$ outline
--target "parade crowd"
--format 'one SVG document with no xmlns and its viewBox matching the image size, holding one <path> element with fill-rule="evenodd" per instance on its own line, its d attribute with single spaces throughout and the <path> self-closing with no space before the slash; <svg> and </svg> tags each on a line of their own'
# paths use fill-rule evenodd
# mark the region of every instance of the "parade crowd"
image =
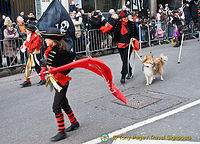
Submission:
<svg viewBox="0 0 200 144">
<path fill-rule="evenodd" d="M 51 91 L 55 90 L 52 109 L 57 123 L 57 132 L 55 136 L 51 137 L 50 141 L 59 141 L 66 138 L 66 132 L 74 131 L 80 127 L 80 125 L 70 105 L 66 96 L 71 78 L 68 74 L 77 68 L 84 68 L 91 71 L 104 78 L 110 88 L 110 90 L 114 96 L 125 103 L 127 103 L 126 98 L 114 84 L 112 80 L 112 74 L 110 68 L 100 60 L 97 58 L 86 58 L 75 61 L 76 54 L 74 50 L 71 50 L 71 43 L 64 38 L 68 34 L 63 32 L 53 24 L 47 27 L 45 31 L 37 31 L 37 20 L 32 12 L 29 13 L 27 18 L 22 11 L 15 21 L 4 15 L 2 17 L 0 23 L 1 28 L 0 35 L 1 42 L 0 45 L 0 67 L 2 67 L 4 63 L 2 58 L 5 59 L 7 66 L 13 66 L 11 65 L 19 62 L 15 55 L 20 55 L 19 63 L 23 64 L 26 60 L 25 75 L 25 81 L 20 84 L 22 88 L 32 86 L 31 79 L 32 78 L 40 75 L 40 81 L 36 84 L 39 86 L 43 85 L 50 86 Z M 141 38 L 144 42 L 146 35 L 146 28 L 150 25 L 156 25 L 155 37 L 162 39 L 166 37 L 174 37 L 176 43 L 173 47 L 179 47 L 181 42 L 181 37 L 187 27 L 189 30 L 193 24 L 198 26 L 199 22 L 199 16 L 195 10 L 193 3 L 189 2 L 184 7 L 171 11 L 166 3 L 164 8 L 160 3 L 158 11 L 155 16 L 151 16 L 149 9 L 143 9 L 140 11 L 131 11 L 129 2 L 120 9 L 115 11 L 114 9 L 109 10 L 109 15 L 103 15 L 99 9 L 85 14 L 83 9 L 79 8 L 79 4 L 75 4 L 72 0 L 70 7 L 70 16 L 72 21 L 70 26 L 75 26 L 75 39 L 82 38 L 84 34 L 88 31 L 96 29 L 104 33 L 112 34 L 112 38 L 117 46 L 122 64 L 120 84 L 126 83 L 126 79 L 133 77 L 132 68 L 129 62 L 133 50 L 138 51 L 139 49 L 140 29 L 141 27 Z M 64 118 L 65 113 L 71 125 L 66 128 Z M 60 1 L 52 1 L 52 5 L 56 4 L 60 6 Z M 31 73 L 34 68 L 37 74 L 31 76 Z M 99 36 L 97 35 L 92 39 L 98 41 Z M 169 29 L 168 25 L 172 25 L 173 29 Z M 44 22 L 46 26 L 50 20 Z M 130 45 L 130 41 L 133 46 L 132 48 Z M 45 49 L 41 49 L 44 45 Z M 23 41 L 19 41 L 20 38 Z"/>
<path fill-rule="evenodd" d="M 103 33 L 107 33 L 109 34 L 113 33 L 113 28 L 116 23 L 120 19 L 119 15 L 121 11 L 127 11 L 129 20 L 135 23 L 139 34 L 139 25 L 140 27 L 141 41 L 147 41 L 148 37 L 147 26 L 151 27 L 150 30 L 150 40 L 159 39 L 159 45 L 161 40 L 167 41 L 170 39 L 174 39 L 176 43 L 174 46 L 176 47 L 180 46 L 181 36 L 181 30 L 186 29 L 191 32 L 194 25 L 198 27 L 199 23 L 200 15 L 200 9 L 194 6 L 194 2 L 186 2 L 184 6 L 179 8 L 175 10 L 171 10 L 167 4 L 163 5 L 159 4 L 158 8 L 158 12 L 152 16 L 149 9 L 147 9 L 140 11 L 132 11 L 130 8 L 130 2 L 128 1 L 125 6 L 120 9 L 114 10 L 115 9 L 110 9 L 108 14 L 104 14 L 99 10 L 93 11 L 86 13 L 83 11 L 85 10 L 79 7 L 81 6 L 73 1 L 72 2 L 69 9 L 70 16 L 75 26 L 75 35 L 77 39 L 85 39 L 85 35 L 89 30 L 100 29 Z M 0 42 L 0 67 L 6 66 L 10 66 L 14 58 L 17 53 L 17 49 L 22 42 L 20 42 L 26 39 L 25 27 L 25 23 L 30 23 L 35 25 L 37 22 L 37 20 L 31 11 L 26 17 L 22 11 L 15 20 L 12 20 L 8 17 L 6 15 L 2 15 L 0 22 L 0 40 L 6 40 Z M 20 52 L 20 58 L 14 60 L 13 64 L 18 63 L 24 64 L 26 56 Z M 82 47 L 84 46 L 79 44 L 75 47 Z M 21 41 L 15 41 L 19 38 L 21 38 Z M 94 39 L 98 42 L 98 37 Z M 113 36 L 108 38 L 113 39 Z"/>
</svg>

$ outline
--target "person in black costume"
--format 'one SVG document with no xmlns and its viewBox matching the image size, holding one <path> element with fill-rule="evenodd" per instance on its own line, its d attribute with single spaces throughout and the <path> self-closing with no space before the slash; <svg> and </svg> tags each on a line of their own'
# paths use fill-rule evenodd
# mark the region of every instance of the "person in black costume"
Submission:
<svg viewBox="0 0 200 144">
<path fill-rule="evenodd" d="M 129 66 L 129 71 L 130 73 L 128 74 L 128 63 L 127 65 L 128 59 L 128 52 L 130 40 L 132 38 L 138 39 L 138 34 L 136 26 L 134 22 L 128 20 L 128 12 L 126 11 L 121 11 L 120 16 L 120 18 L 116 23 L 113 29 L 114 35 L 114 36 L 113 40 L 118 43 L 117 44 L 118 50 L 120 54 L 122 62 L 122 69 L 121 74 L 122 74 L 120 82 L 123 83 L 125 83 L 125 78 L 130 79 L 132 76 L 132 69 L 130 65 Z M 132 50 L 130 49 L 131 50 L 130 53 L 131 55 Z M 126 78 L 127 73 L 128 75 Z"/>
<path fill-rule="evenodd" d="M 58 128 L 58 132 L 55 136 L 51 138 L 51 141 L 58 141 L 63 139 L 67 137 L 66 136 L 65 130 L 66 132 L 72 131 L 78 128 L 79 127 L 79 123 L 75 117 L 72 110 L 66 97 L 67 90 L 69 85 L 69 80 L 71 80 L 71 78 L 67 76 L 69 74 L 70 70 L 54 74 L 49 74 L 48 76 L 46 85 L 50 84 L 51 85 L 55 88 L 55 93 L 53 105 L 53 111 L 55 115 L 57 122 Z M 66 42 L 62 39 L 65 35 L 61 34 L 60 30 L 56 28 L 50 28 L 45 32 L 41 32 L 42 37 L 45 38 L 45 41 L 48 47 L 45 52 L 46 60 L 47 61 L 43 63 L 43 66 L 40 74 L 43 75 L 46 70 L 52 71 L 50 70 L 53 68 L 59 67 L 72 62 L 75 58 L 75 54 L 71 52 L 67 51 L 67 46 Z M 65 129 L 64 118 L 62 110 L 66 113 L 71 123 L 71 126 L 66 129 Z"/>
</svg>

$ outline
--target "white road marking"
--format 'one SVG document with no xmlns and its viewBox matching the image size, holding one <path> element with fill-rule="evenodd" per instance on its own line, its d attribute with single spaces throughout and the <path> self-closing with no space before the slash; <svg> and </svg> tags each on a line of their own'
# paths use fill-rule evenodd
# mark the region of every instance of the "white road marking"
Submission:
<svg viewBox="0 0 200 144">
<path fill-rule="evenodd" d="M 114 143 L 111 144 L 173 144 L 171 143 L 176 144 L 200 144 L 200 142 L 196 142 L 182 141 L 174 141 L 160 140 L 141 140 L 143 141 L 135 140 L 121 140 L 119 139 L 118 141 L 118 139 L 112 142 Z"/>
<path fill-rule="evenodd" d="M 130 131 L 143 126 L 154 122 L 162 119 L 175 114 L 182 111 L 197 105 L 200 104 L 200 99 L 199 99 L 195 101 L 180 107 L 165 113 L 151 118 L 134 124 L 129 126 L 125 128 L 120 129 L 108 134 L 109 136 L 109 138 L 113 138 L 113 136 L 114 136 L 126 133 Z M 84 143 L 82 144 L 94 144 L 102 142 L 100 137 L 97 138 Z"/>
</svg>

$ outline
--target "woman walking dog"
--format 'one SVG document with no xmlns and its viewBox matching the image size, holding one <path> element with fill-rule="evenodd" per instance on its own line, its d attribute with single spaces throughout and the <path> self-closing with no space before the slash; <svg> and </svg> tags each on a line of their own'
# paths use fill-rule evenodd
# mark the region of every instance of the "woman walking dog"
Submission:
<svg viewBox="0 0 200 144">
<path fill-rule="evenodd" d="M 128 52 L 130 40 L 132 38 L 138 39 L 138 34 L 137 29 L 135 23 L 128 20 L 128 12 L 126 11 L 121 11 L 120 16 L 120 18 L 116 23 L 115 27 L 113 28 L 114 34 L 114 38 L 113 40 L 118 43 L 117 44 L 118 50 L 120 54 L 122 62 L 121 79 L 120 81 L 122 84 L 126 82 L 125 81 L 126 78 L 129 79 L 132 77 L 132 69 L 130 65 L 129 66 L 129 75 L 128 72 Z M 130 49 L 130 54 L 132 53 L 132 49 Z M 128 73 L 128 77 L 127 75 Z"/>
</svg>

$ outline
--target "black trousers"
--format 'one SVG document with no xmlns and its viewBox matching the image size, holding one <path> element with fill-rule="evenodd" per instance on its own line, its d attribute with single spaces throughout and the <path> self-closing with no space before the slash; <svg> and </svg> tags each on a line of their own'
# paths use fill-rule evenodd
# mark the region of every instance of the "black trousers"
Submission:
<svg viewBox="0 0 200 144">
<path fill-rule="evenodd" d="M 122 76 L 126 76 L 128 73 L 128 52 L 129 46 L 125 47 L 127 48 L 118 48 L 118 52 L 119 51 L 122 62 L 122 68 L 121 72 Z M 132 68 L 129 63 L 129 71 L 131 74 Z M 132 46 L 130 49 L 130 58 L 131 56 L 132 50 Z"/>
<path fill-rule="evenodd" d="M 71 108 L 69 104 L 68 99 L 67 100 L 66 95 L 69 84 L 68 82 L 59 93 L 57 90 L 56 90 L 54 98 L 53 107 L 52 106 L 53 110 L 53 111 L 55 114 L 56 115 L 60 114 L 62 112 L 62 108 L 65 112 L 69 112 L 67 111 L 71 110 Z"/>
</svg>

